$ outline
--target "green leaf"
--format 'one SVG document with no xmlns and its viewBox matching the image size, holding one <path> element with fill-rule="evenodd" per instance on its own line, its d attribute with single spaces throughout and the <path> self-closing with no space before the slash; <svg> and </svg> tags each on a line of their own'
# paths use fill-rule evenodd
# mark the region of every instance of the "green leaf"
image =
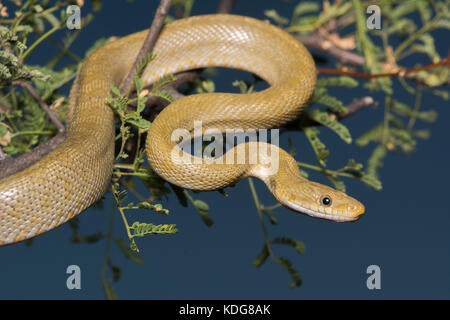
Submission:
<svg viewBox="0 0 450 320">
<path fill-rule="evenodd" d="M 352 142 L 352 138 L 348 129 L 348 128 L 341 123 L 335 118 L 331 117 L 328 113 L 320 111 L 319 109 L 315 109 L 309 113 L 309 117 L 315 121 L 327 127 L 336 133 L 344 141 L 349 144 Z"/>
<path fill-rule="evenodd" d="M 412 145 L 413 147 L 416 145 L 416 141 L 412 138 L 411 134 L 407 131 L 402 129 L 390 128 L 389 133 L 390 131 L 390 134 L 408 144 Z"/>
<path fill-rule="evenodd" d="M 423 130 L 416 130 L 412 132 L 413 136 L 416 138 L 426 140 L 424 139 L 429 139 L 431 135 L 430 130 L 425 129 Z"/>
<path fill-rule="evenodd" d="M 270 10 L 266 10 L 264 11 L 264 15 L 274 20 L 278 25 L 279 26 L 283 26 L 289 23 L 289 19 L 286 18 L 279 15 L 276 10 L 272 9 Z"/>
<path fill-rule="evenodd" d="M 33 8 L 35 12 L 39 13 L 43 11 L 43 8 L 39 5 L 34 5 Z"/>
<path fill-rule="evenodd" d="M 293 18 L 292 20 L 296 19 L 300 16 L 307 13 L 317 12 L 319 10 L 320 6 L 318 3 L 314 2 L 300 2 L 294 9 L 293 14 Z"/>
<path fill-rule="evenodd" d="M 449 92 L 444 90 L 432 89 L 431 88 L 431 93 L 440 97 L 445 100 L 449 100 L 450 96 Z"/>
<path fill-rule="evenodd" d="M 376 74 L 381 73 L 382 69 L 380 63 L 378 59 L 377 50 L 380 50 L 373 43 L 368 34 L 368 29 L 366 23 L 365 11 L 362 6 L 360 0 L 353 0 L 353 6 L 356 17 L 356 27 L 357 49 L 364 54 L 365 60 L 365 68 L 370 71 L 371 74 Z M 386 77 L 381 77 L 383 78 L 378 78 L 373 82 L 367 84 L 377 85 L 374 88 L 383 90 L 385 93 L 392 94 L 392 83 L 390 79 Z"/>
<path fill-rule="evenodd" d="M 302 280 L 299 273 L 296 269 L 294 269 L 291 262 L 286 258 L 281 257 L 277 259 L 277 263 L 278 263 L 286 270 L 287 270 L 290 275 L 292 279 L 290 286 L 292 288 L 301 286 L 302 282 Z"/>
<path fill-rule="evenodd" d="M 13 54 L 10 52 L 5 50 L 1 50 L 0 53 L 0 59 L 2 59 L 4 63 L 6 63 L 10 64 L 14 66 L 17 66 L 18 62 L 18 58 Z"/>
<path fill-rule="evenodd" d="M 410 52 L 423 53 L 429 56 L 433 63 L 436 63 L 440 61 L 440 56 L 436 49 L 434 41 L 434 38 L 428 33 L 424 33 L 419 39 L 422 43 L 420 44 L 418 43 L 412 44 L 409 50 Z"/>
<path fill-rule="evenodd" d="M 143 182 L 146 187 L 154 197 L 155 199 L 159 200 L 163 199 L 161 198 L 171 192 L 169 188 L 165 186 L 166 181 L 164 180 L 155 173 L 154 173 L 152 169 L 142 167 L 138 172 L 147 176 L 137 176 Z"/>
<path fill-rule="evenodd" d="M 300 254 L 304 254 L 305 250 L 305 246 L 303 242 L 287 237 L 277 237 L 271 242 L 274 244 L 280 244 L 287 245 L 292 247 Z"/>
<path fill-rule="evenodd" d="M 133 225 L 129 228 L 133 231 L 132 235 L 135 236 L 142 237 L 147 234 L 173 234 L 178 232 L 178 229 L 177 229 L 175 224 L 170 224 L 158 225 L 143 223 L 137 221 L 133 223 Z"/>
<path fill-rule="evenodd" d="M 102 0 L 90 0 L 91 5 L 93 10 L 94 11 L 98 12 L 99 11 L 102 9 Z"/>
<path fill-rule="evenodd" d="M 116 239 L 114 241 L 122 252 L 127 258 L 131 260 L 137 264 L 144 264 L 145 262 L 143 258 L 136 254 L 133 250 L 129 248 L 128 244 L 125 244 L 124 240 Z"/>
<path fill-rule="evenodd" d="M 347 165 L 338 171 L 346 171 L 353 170 L 358 171 L 362 169 L 363 168 L 363 164 L 358 163 L 353 159 L 349 159 Z"/>
<path fill-rule="evenodd" d="M 341 76 L 337 77 L 321 77 L 317 82 L 316 86 L 319 87 L 336 86 L 341 87 L 354 88 L 358 86 L 359 85 L 358 81 L 357 81 L 352 78 L 348 76 Z"/>
<path fill-rule="evenodd" d="M 389 14 L 389 16 L 392 21 L 396 21 L 404 16 L 413 12 L 416 10 L 417 5 L 416 3 L 420 1 L 404 1 L 399 3 Z"/>
<path fill-rule="evenodd" d="M 407 105 L 403 103 L 393 99 L 391 102 L 390 106 L 393 112 L 394 112 L 399 115 L 416 118 L 426 122 L 435 122 L 437 118 L 437 113 L 435 110 L 431 110 L 419 112 L 414 111 Z"/>
<path fill-rule="evenodd" d="M 429 71 L 423 70 L 416 73 L 415 74 L 416 77 L 424 82 L 429 86 L 433 87 L 440 86 L 446 83 L 446 82 L 450 76 L 450 69 L 445 67 L 443 68 L 436 68 L 432 71 Z"/>
<path fill-rule="evenodd" d="M 199 78 L 197 81 L 194 81 L 195 86 L 195 90 L 199 93 L 211 93 L 215 91 L 215 86 L 214 82 L 210 79 Z"/>
<path fill-rule="evenodd" d="M 423 121 L 432 123 L 436 121 L 438 116 L 437 112 L 434 110 L 427 110 L 429 111 L 425 111 L 419 112 L 415 114 L 416 118 L 417 118 Z"/>
<path fill-rule="evenodd" d="M 139 63 L 136 68 L 136 75 L 139 79 L 140 78 L 148 63 L 155 59 L 157 57 L 152 53 L 154 52 L 148 52 L 144 57 Z"/>
<path fill-rule="evenodd" d="M 288 144 L 289 148 L 287 149 L 290 151 L 288 151 L 291 156 L 294 157 L 295 157 L 296 153 L 296 151 L 295 147 L 294 147 L 291 139 L 289 137 L 288 140 Z"/>
<path fill-rule="evenodd" d="M 101 233 L 96 233 L 91 235 L 85 236 L 79 236 L 74 239 L 73 237 L 72 241 L 74 242 L 81 243 L 88 243 L 90 244 L 95 243 L 104 238 L 104 235 Z"/>
<path fill-rule="evenodd" d="M 346 187 L 344 182 L 336 175 L 331 174 L 327 172 L 324 172 L 325 176 L 329 179 L 337 190 L 344 192 L 346 192 Z"/>
<path fill-rule="evenodd" d="M 152 92 L 151 94 L 152 96 L 156 96 L 164 99 L 171 103 L 176 100 L 170 93 L 164 90 L 159 90 L 161 91 Z"/>
<path fill-rule="evenodd" d="M 209 227 L 213 225 L 214 222 L 213 221 L 209 215 L 209 205 L 203 201 L 201 200 L 196 200 L 192 203 L 195 207 L 201 218 L 205 224 L 205 225 Z"/>
<path fill-rule="evenodd" d="M 387 28 L 386 33 L 389 35 L 397 33 L 404 34 L 406 34 L 405 33 L 409 35 L 414 33 L 417 29 L 417 28 L 413 20 L 408 18 L 402 18 L 402 19 L 395 21 L 394 24 Z"/>
<path fill-rule="evenodd" d="M 254 85 L 242 80 L 237 80 L 232 83 L 232 84 L 234 87 L 238 87 L 239 88 L 241 93 L 250 93 L 254 92 Z"/>
<path fill-rule="evenodd" d="M 142 114 L 146 107 L 146 102 L 148 98 L 147 96 L 139 97 L 138 95 L 137 100 L 137 113 Z"/>
<path fill-rule="evenodd" d="M 121 271 L 120 267 L 117 266 L 111 263 L 111 261 L 108 261 L 108 264 L 111 269 L 113 276 L 113 281 L 116 282 L 120 279 L 122 275 L 122 271 Z"/>
<path fill-rule="evenodd" d="M 60 25 L 60 21 L 52 14 L 50 13 L 48 13 L 44 15 L 44 17 L 52 26 L 53 27 L 58 27 Z"/>
<path fill-rule="evenodd" d="M 417 8 L 420 14 L 423 25 L 424 24 L 428 22 L 430 20 L 432 12 L 429 6 L 429 5 L 428 1 L 416 1 Z"/>
<path fill-rule="evenodd" d="M 127 120 L 127 122 L 140 129 L 145 131 L 149 130 L 151 126 L 151 122 L 145 119 L 141 118 L 137 120 L 131 119 Z"/>
<path fill-rule="evenodd" d="M 12 75 L 11 74 L 11 73 L 7 67 L 3 64 L 0 63 L 0 76 L 4 79 L 10 79 Z"/>
<path fill-rule="evenodd" d="M 450 20 L 448 19 L 441 18 L 443 19 L 439 19 L 436 23 L 436 25 L 435 23 L 436 28 L 442 28 L 450 30 Z"/>
<path fill-rule="evenodd" d="M 300 170 L 301 175 L 305 178 L 308 179 L 309 177 L 309 176 L 308 172 L 304 171 L 303 169 L 299 168 Z"/>
<path fill-rule="evenodd" d="M 383 166 L 383 161 L 387 154 L 387 150 L 384 146 L 380 144 L 373 151 L 367 163 L 367 167 L 366 174 L 362 177 L 362 181 L 373 187 L 378 190 L 381 190 L 382 186 L 379 178 L 378 169 Z"/>
<path fill-rule="evenodd" d="M 102 281 L 104 290 L 106 297 L 107 300 L 116 300 L 117 298 L 117 297 L 108 279 L 102 277 Z"/>
<path fill-rule="evenodd" d="M 349 110 L 344 106 L 342 102 L 335 97 L 328 95 L 326 89 L 322 87 L 318 87 L 314 92 L 312 99 L 312 102 L 319 103 L 329 107 L 333 112 L 338 113 L 345 113 Z"/>
<path fill-rule="evenodd" d="M 383 123 L 380 123 L 380 124 L 376 126 L 358 138 L 355 141 L 357 145 L 362 147 L 367 145 L 371 142 L 381 141 L 382 135 L 383 135 L 384 127 Z"/>
<path fill-rule="evenodd" d="M 6 125 L 7 124 L 5 124 L 1 122 L 0 123 L 0 138 L 4 137 L 9 131 Z"/>
<path fill-rule="evenodd" d="M 382 185 L 381 181 L 377 178 L 376 177 L 365 174 L 361 177 L 361 181 L 362 181 L 367 185 L 379 191 L 382 190 Z"/>
<path fill-rule="evenodd" d="M 137 204 L 138 209 L 139 208 L 151 210 L 167 215 L 169 214 L 169 210 L 167 209 L 163 209 L 162 205 L 160 204 L 152 204 L 146 201 L 144 201 Z"/>
<path fill-rule="evenodd" d="M 278 223 L 278 221 L 273 213 L 271 209 L 266 208 L 262 207 L 264 208 L 261 208 L 261 211 L 269 218 L 269 222 L 273 225 L 277 225 Z"/>
<path fill-rule="evenodd" d="M 256 266 L 256 267 L 260 267 L 267 259 L 269 255 L 269 252 L 267 248 L 267 245 L 264 245 L 263 249 L 259 255 L 253 260 L 252 264 Z"/>
<path fill-rule="evenodd" d="M 152 90 L 152 94 L 154 91 L 158 91 L 163 87 L 175 81 L 176 79 L 176 77 L 174 75 L 170 74 L 160 79 L 153 85 Z"/>
<path fill-rule="evenodd" d="M 112 85 L 111 84 L 111 88 L 110 88 L 112 92 L 115 96 L 119 98 L 123 96 L 122 95 L 120 91 L 116 86 Z"/>
<path fill-rule="evenodd" d="M 186 195 L 185 194 L 183 191 L 183 189 L 173 184 L 169 184 L 172 189 L 174 192 L 179 202 L 183 207 L 187 207 L 188 204 Z"/>
<path fill-rule="evenodd" d="M 134 80 L 137 93 L 139 96 L 139 93 L 143 90 L 144 86 L 144 84 L 143 80 L 138 77 L 135 77 Z"/>
<path fill-rule="evenodd" d="M 322 143 L 318 137 L 318 136 L 320 132 L 317 128 L 313 127 L 305 127 L 307 128 L 303 128 L 303 130 L 315 153 L 320 164 L 321 165 L 325 167 L 326 165 L 326 160 L 328 157 L 330 152 L 326 149 L 326 146 Z"/>
</svg>

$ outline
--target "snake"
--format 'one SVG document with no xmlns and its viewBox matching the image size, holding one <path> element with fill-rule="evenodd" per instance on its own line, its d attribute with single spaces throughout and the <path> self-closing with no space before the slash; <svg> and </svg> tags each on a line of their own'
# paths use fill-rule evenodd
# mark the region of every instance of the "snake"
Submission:
<svg viewBox="0 0 450 320">
<path fill-rule="evenodd" d="M 165 25 L 153 49 L 156 58 L 146 66 L 141 78 L 145 86 L 150 86 L 166 76 L 184 71 L 212 67 L 239 69 L 256 75 L 269 83 L 266 89 L 250 93 L 231 93 L 213 92 L 188 95 L 169 104 L 154 120 L 147 134 L 145 145 L 148 162 L 152 169 L 165 180 L 183 188 L 201 191 L 221 189 L 234 184 L 245 178 L 252 177 L 262 180 L 279 203 L 293 211 L 317 218 L 340 222 L 355 221 L 365 213 L 364 205 L 350 196 L 329 186 L 308 180 L 303 176 L 295 159 L 288 153 L 274 144 L 264 141 L 247 141 L 231 147 L 226 153 L 209 161 L 198 161 L 198 155 L 186 152 L 173 137 L 174 130 L 194 131 L 194 121 L 201 121 L 201 135 L 211 128 L 222 133 L 229 129 L 238 128 L 244 130 L 277 128 L 297 118 L 308 104 L 315 88 L 317 74 L 313 58 L 306 48 L 290 34 L 266 21 L 238 15 L 214 14 L 180 19 Z M 70 90 L 66 120 L 66 138 L 57 148 L 25 169 L 0 180 L 0 245 L 8 245 L 32 238 L 60 226 L 87 209 L 102 197 L 110 184 L 114 165 L 115 126 L 114 113 L 108 103 L 111 86 L 120 86 L 137 57 L 148 31 L 144 30 L 112 41 L 98 49 L 85 60 Z M 270 161 L 277 161 L 277 170 L 270 169 Z M 236 161 L 242 154 L 249 156 L 243 161 Z M 258 154 L 255 161 L 250 161 L 250 154 Z"/>
</svg>

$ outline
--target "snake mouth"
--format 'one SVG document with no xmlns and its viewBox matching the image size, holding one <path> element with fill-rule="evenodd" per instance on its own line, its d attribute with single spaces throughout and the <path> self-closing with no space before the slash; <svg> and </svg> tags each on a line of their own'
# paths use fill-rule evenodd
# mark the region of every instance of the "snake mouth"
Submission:
<svg viewBox="0 0 450 320">
<path fill-rule="evenodd" d="M 357 214 L 359 215 L 353 216 L 347 216 L 332 214 L 328 214 L 315 211 L 303 207 L 297 204 L 291 203 L 287 204 L 285 204 L 286 207 L 297 212 L 316 218 L 333 221 L 338 222 L 350 222 L 358 220 L 362 215 L 364 212 Z"/>
</svg>

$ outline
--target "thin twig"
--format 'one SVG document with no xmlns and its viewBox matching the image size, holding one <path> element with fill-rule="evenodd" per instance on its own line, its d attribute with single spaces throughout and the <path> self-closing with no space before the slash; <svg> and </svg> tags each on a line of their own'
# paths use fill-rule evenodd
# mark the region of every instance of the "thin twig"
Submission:
<svg viewBox="0 0 450 320">
<path fill-rule="evenodd" d="M 354 66 L 363 66 L 365 62 L 364 57 L 356 53 L 342 49 L 336 46 L 330 41 L 326 39 L 321 35 L 317 33 L 306 36 L 298 35 L 294 37 L 301 42 L 306 46 L 318 50 L 325 51 L 332 56 L 336 58 L 345 64 L 350 64 Z"/>
<path fill-rule="evenodd" d="M 336 114 L 336 118 L 340 120 L 351 116 L 365 108 L 370 106 L 375 107 L 379 106 L 378 105 L 378 101 L 377 103 L 372 97 L 368 96 L 358 99 L 354 99 L 353 102 L 348 105 L 347 106 L 347 112 L 344 112 Z"/>
<path fill-rule="evenodd" d="M 356 12 L 352 11 L 347 14 L 337 19 L 332 19 L 324 28 L 326 32 L 335 32 L 347 24 L 349 20 L 353 19 L 355 15 L 355 13 Z"/>
<path fill-rule="evenodd" d="M 373 79 L 383 77 L 404 77 L 409 74 L 416 73 L 420 71 L 427 70 L 441 66 L 445 65 L 450 66 L 450 58 L 447 57 L 438 62 L 419 67 L 409 69 L 405 69 L 390 73 L 370 74 L 366 73 L 356 72 L 339 69 L 321 68 L 317 69 L 319 73 L 326 74 L 331 74 L 348 75 L 354 77 L 369 79 Z"/>
<path fill-rule="evenodd" d="M 196 70 L 192 70 L 183 72 L 175 75 L 177 80 L 169 84 L 161 89 L 162 89 L 172 94 L 173 97 L 177 99 L 184 97 L 185 96 L 176 90 L 181 86 L 186 83 L 191 82 L 197 78 L 201 73 L 204 69 L 200 69 Z M 150 97 L 147 101 L 147 106 L 151 106 L 152 114 L 152 118 L 156 117 L 159 112 L 169 104 L 165 99 L 157 97 Z M 235 0 L 220 0 L 218 5 L 217 12 L 223 14 L 230 13 L 231 9 L 235 2 Z"/>
<path fill-rule="evenodd" d="M 254 186 L 253 179 L 249 176 L 248 180 L 250 188 L 254 201 L 260 221 L 262 228 L 265 240 L 266 246 L 267 251 L 270 257 L 273 261 L 277 261 L 274 255 L 272 250 L 268 233 L 264 223 L 264 221 L 261 210 L 261 204 L 259 201 L 258 196 L 256 190 Z"/>
<path fill-rule="evenodd" d="M 318 33 L 314 33 L 306 36 L 302 35 L 297 35 L 294 37 L 307 47 L 323 51 L 336 58 L 343 63 L 352 65 L 356 67 L 361 67 L 365 65 L 365 59 L 362 55 L 349 51 L 340 48 L 331 43 L 331 42 Z M 391 76 L 404 76 L 405 78 L 415 82 L 418 84 L 424 84 L 424 80 L 413 74 L 416 72 L 436 67 L 442 65 L 449 65 L 448 57 L 439 62 L 421 67 L 410 69 L 407 72 L 403 71 L 399 71 L 395 73 L 388 73 L 376 75 L 372 75 L 356 72 L 347 72 L 337 69 L 326 69 L 324 68 L 320 69 L 321 73 L 332 74 L 346 74 L 352 76 L 366 78 L 371 78 Z M 442 84 L 445 85 L 450 85 L 450 79 Z"/>
<path fill-rule="evenodd" d="M 159 5 L 156 11 L 155 16 L 149 29 L 148 33 L 131 69 L 128 74 L 123 81 L 121 88 L 121 93 L 124 94 L 128 92 L 130 88 L 135 76 L 137 71 L 137 67 L 148 53 L 152 51 L 155 45 L 159 35 L 164 25 L 165 19 L 169 12 L 170 8 L 172 4 L 172 0 L 161 0 Z"/>
<path fill-rule="evenodd" d="M 15 84 L 21 87 L 27 91 L 38 103 L 39 105 L 44 111 L 58 130 L 59 132 L 63 132 L 65 131 L 65 127 L 61 121 L 60 120 L 57 114 L 50 109 L 48 105 L 44 102 L 38 93 L 29 83 L 21 81 L 14 81 L 13 84 Z"/>
<path fill-rule="evenodd" d="M 378 102 L 373 99 L 371 96 L 366 96 L 361 98 L 355 99 L 349 104 L 346 107 L 348 112 L 337 113 L 333 113 L 330 115 L 339 120 L 342 120 L 349 117 L 370 106 L 375 108 L 378 106 Z M 301 117 L 300 119 L 295 121 L 291 122 L 281 129 L 281 133 L 286 131 L 297 130 L 301 127 L 318 126 L 323 125 L 307 117 Z"/>
</svg>

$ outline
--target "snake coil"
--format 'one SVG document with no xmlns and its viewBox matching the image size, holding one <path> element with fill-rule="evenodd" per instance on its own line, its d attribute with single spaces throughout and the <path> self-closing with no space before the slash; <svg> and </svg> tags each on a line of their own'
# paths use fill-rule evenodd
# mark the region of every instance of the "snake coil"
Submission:
<svg viewBox="0 0 450 320">
<path fill-rule="evenodd" d="M 194 121 L 202 121 L 203 128 L 215 128 L 222 132 L 229 128 L 256 129 L 277 127 L 297 117 L 308 102 L 316 83 L 316 70 L 310 54 L 300 43 L 287 33 L 265 22 L 246 17 L 230 15 L 208 15 L 179 20 L 166 26 L 158 39 L 154 52 L 157 57 L 146 69 L 141 78 L 147 86 L 166 75 L 188 70 L 213 66 L 240 69 L 256 74 L 268 82 L 270 87 L 264 91 L 248 94 L 213 93 L 192 95 L 176 101 L 163 110 L 154 121 L 148 135 L 146 149 L 150 165 L 163 178 L 182 187 L 198 190 L 211 190 L 225 187 L 249 176 L 256 177 L 264 181 L 277 200 L 290 209 L 315 217 L 338 221 L 353 221 L 364 213 L 364 206 L 344 193 L 303 178 L 294 159 L 286 152 L 274 145 L 258 142 L 245 143 L 246 155 L 253 146 L 258 150 L 264 147 L 277 156 L 278 170 L 274 173 L 267 170 L 266 158 L 252 164 L 248 161 L 239 164 L 217 163 L 208 164 L 191 161 L 178 161 L 171 155 L 177 144 L 170 138 L 175 129 L 193 130 Z M 65 141 L 52 152 L 25 170 L 0 180 L 0 245 L 10 244 L 30 238 L 53 229 L 74 217 L 96 202 L 104 193 L 110 181 L 114 158 L 114 115 L 106 102 L 111 85 L 118 86 L 133 63 L 146 35 L 146 30 L 114 41 L 97 50 L 85 62 L 71 90 L 67 118 L 67 135 Z M 237 156 L 238 147 L 234 147 L 223 156 Z"/>
</svg>

